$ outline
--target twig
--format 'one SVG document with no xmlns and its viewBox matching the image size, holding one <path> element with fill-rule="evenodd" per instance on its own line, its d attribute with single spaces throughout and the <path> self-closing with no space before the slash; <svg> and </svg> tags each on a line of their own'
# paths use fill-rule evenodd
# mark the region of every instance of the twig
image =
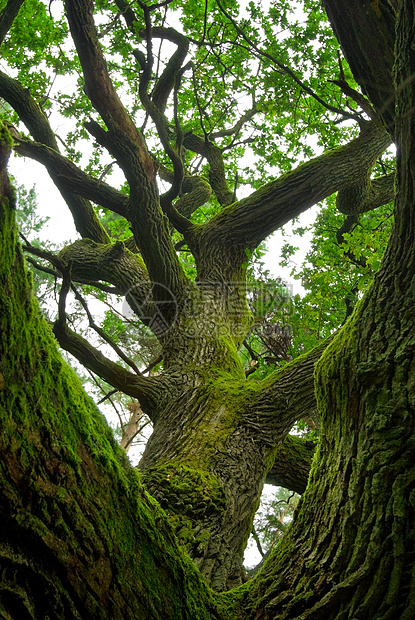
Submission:
<svg viewBox="0 0 415 620">
<path fill-rule="evenodd" d="M 358 120 L 358 116 L 355 114 L 351 114 L 341 109 L 331 105 L 326 102 L 320 97 L 298 77 L 292 70 L 270 54 L 258 48 L 258 46 L 251 41 L 244 32 L 224 8 L 219 0 L 216 0 L 218 6 L 221 11 L 252 49 L 256 51 L 258 55 L 266 58 L 275 64 L 288 75 L 307 93 L 327 109 L 332 112 L 339 114 L 348 119 Z"/>
<path fill-rule="evenodd" d="M 118 389 L 113 389 L 108 393 L 99 401 L 98 401 L 97 405 L 99 405 L 106 401 L 108 399 L 113 395 L 119 391 Z"/>
<path fill-rule="evenodd" d="M 74 285 L 71 285 L 71 288 L 74 293 L 75 297 L 81 304 L 85 311 L 87 315 L 90 327 L 103 338 L 105 342 L 107 342 L 125 363 L 131 367 L 136 373 L 137 375 L 141 376 L 141 372 L 136 365 L 113 341 L 104 330 L 98 326 L 95 323 L 84 298 L 80 294 L 77 290 Z"/>
</svg>

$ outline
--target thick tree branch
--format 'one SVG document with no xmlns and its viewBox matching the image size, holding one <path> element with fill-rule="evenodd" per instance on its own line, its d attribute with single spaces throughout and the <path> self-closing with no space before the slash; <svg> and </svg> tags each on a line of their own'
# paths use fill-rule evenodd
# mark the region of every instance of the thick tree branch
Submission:
<svg viewBox="0 0 415 620">
<path fill-rule="evenodd" d="M 73 244 L 64 247 L 59 254 L 59 260 L 65 265 L 71 264 L 72 279 L 76 281 L 89 280 L 101 280 L 112 283 L 121 294 L 125 294 L 132 288 L 141 286 L 144 297 L 145 290 L 149 291 L 149 280 L 146 268 L 140 255 L 134 254 L 127 249 L 122 241 L 114 244 L 101 245 L 89 240 L 76 240 Z"/>
<path fill-rule="evenodd" d="M 93 2 L 89 0 L 67 0 L 65 4 L 72 36 L 74 40 L 82 67 L 85 80 L 85 90 L 92 104 L 102 117 L 108 128 L 108 132 L 103 131 L 97 123 L 89 122 L 88 128 L 100 143 L 115 155 L 126 176 L 130 186 L 130 196 L 127 205 L 127 216 L 132 225 L 133 233 L 147 266 L 151 279 L 168 287 L 174 294 L 179 295 L 184 283 L 184 274 L 172 245 L 167 224 L 160 208 L 156 177 L 156 166 L 148 151 L 143 137 L 134 124 L 120 100 L 110 78 L 107 66 L 98 39 L 93 17 Z"/>
<path fill-rule="evenodd" d="M 65 4 L 69 25 L 82 67 L 85 80 L 85 91 L 95 109 L 96 109 L 110 130 L 121 132 L 135 145 L 142 168 L 142 172 L 151 179 L 155 179 L 155 169 L 153 161 L 149 155 L 143 137 L 137 129 L 119 98 L 110 78 L 106 62 L 102 53 L 93 19 L 94 3 L 90 0 L 67 0 Z"/>
<path fill-rule="evenodd" d="M 315 449 L 316 444 L 313 442 L 294 435 L 287 435 L 284 441 L 278 449 L 272 466 L 266 477 L 266 483 L 271 485 L 280 486 L 291 490 L 299 494 L 303 493 L 307 485 L 311 464 Z"/>
<path fill-rule="evenodd" d="M 128 250 L 123 242 L 104 245 L 95 243 L 89 240 L 79 240 L 74 243 L 62 249 L 58 257 L 65 267 L 70 264 L 72 280 L 77 281 L 83 281 L 93 279 L 111 283 L 116 287 L 119 294 L 125 295 L 130 308 L 143 323 L 155 332 L 156 336 L 160 335 L 161 324 L 157 320 L 162 317 L 168 323 L 171 313 L 173 320 L 177 312 L 176 300 L 170 290 L 156 282 L 152 287 L 144 262 L 139 254 L 134 254 Z M 161 301 L 161 306 L 157 305 L 157 301 Z"/>
<path fill-rule="evenodd" d="M 371 122 L 364 128 L 359 137 L 345 145 L 313 159 L 306 163 L 299 165 L 296 169 L 265 185 L 248 197 L 225 209 L 205 225 L 203 234 L 199 236 L 200 251 L 210 247 L 213 242 L 223 248 L 223 252 L 230 251 L 235 252 L 236 247 L 253 249 L 271 233 L 318 202 L 362 178 L 366 178 L 367 172 L 390 143 L 391 139 L 384 129 Z"/>
<path fill-rule="evenodd" d="M 9 0 L 6 5 L 3 9 L 0 14 L 0 45 L 4 39 L 11 27 L 15 18 L 16 18 L 22 5 L 25 0 Z"/>
<path fill-rule="evenodd" d="M 53 330 L 55 335 L 61 347 L 73 355 L 80 363 L 117 389 L 130 396 L 139 400 L 146 414 L 151 418 L 152 409 L 157 400 L 158 392 L 157 386 L 154 385 L 154 380 L 150 377 L 139 376 L 123 368 L 116 363 L 110 360 L 83 338 L 74 332 L 64 323 L 55 322 Z"/>
<path fill-rule="evenodd" d="M 369 178 L 363 178 L 361 183 L 352 183 L 338 192 L 336 199 L 336 205 L 339 211 L 347 215 L 357 215 L 374 209 L 393 201 L 395 193 L 395 173 L 392 173 L 372 180 Z"/>
<path fill-rule="evenodd" d="M 182 187 L 182 194 L 177 202 L 175 203 L 175 207 L 179 213 L 182 213 L 185 217 L 190 218 L 192 214 L 200 207 L 208 201 L 212 193 L 212 190 L 209 183 L 203 177 L 197 176 L 185 178 Z"/>
<path fill-rule="evenodd" d="M 184 284 L 185 277 L 171 242 L 167 223 L 160 208 L 156 177 L 156 166 L 147 149 L 143 136 L 136 128 L 119 98 L 110 78 L 108 70 L 99 42 L 93 18 L 93 2 L 89 0 L 67 0 L 65 4 L 70 28 L 83 70 L 86 93 L 108 127 L 108 132 L 103 131 L 96 122 L 88 123 L 88 129 L 117 159 L 125 174 L 130 186 L 130 194 L 127 206 L 127 217 L 131 223 L 136 242 L 141 251 L 152 280 L 164 285 L 174 294 L 179 296 Z"/>
<path fill-rule="evenodd" d="M 29 241 L 28 241 L 21 232 L 20 235 L 27 244 L 22 246 L 22 249 L 34 255 L 49 261 L 56 269 L 57 271 L 56 275 L 62 276 L 65 271 L 67 267 L 59 258 L 58 256 L 50 252 L 41 249 L 31 245 Z M 52 272 L 53 276 L 54 274 L 53 270 Z"/>
<path fill-rule="evenodd" d="M 23 250 L 37 256 L 49 261 L 57 268 L 54 270 L 38 263 L 30 257 L 26 257 L 26 260 L 32 264 L 35 269 L 53 276 L 56 278 L 62 278 L 62 272 L 65 268 L 65 265 L 59 260 L 57 256 L 33 246 L 22 236 L 27 245 L 22 246 Z M 112 287 L 101 282 L 85 278 L 78 278 L 74 278 L 77 283 L 92 286 L 108 293 L 118 295 L 122 294 L 122 290 L 116 287 Z"/>
</svg>

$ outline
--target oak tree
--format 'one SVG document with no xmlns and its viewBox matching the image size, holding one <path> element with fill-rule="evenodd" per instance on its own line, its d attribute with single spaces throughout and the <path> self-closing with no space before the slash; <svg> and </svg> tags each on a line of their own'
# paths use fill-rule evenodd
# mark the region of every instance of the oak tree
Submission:
<svg viewBox="0 0 415 620">
<path fill-rule="evenodd" d="M 306 1 L 306 28 L 289 21 L 290 2 L 275 3 L 266 16 L 251 3 L 249 20 L 238 20 L 236 3 L 145 2 L 66 0 L 63 18 L 53 18 L 54 4 L 9 0 L 0 14 L 3 59 L 11 68 L 0 73 L 0 95 L 5 101 L 1 137 L 1 345 L 0 372 L 2 528 L 0 538 L 2 578 L 0 608 L 5 617 L 138 618 L 411 618 L 414 614 L 414 412 L 413 375 L 414 301 L 413 142 L 414 104 L 413 2 L 325 0 L 325 8 L 361 93 L 337 52 L 319 3 Z M 394 194 L 394 173 L 371 176 L 376 162 L 393 140 L 398 152 L 394 225 L 381 267 L 341 330 L 261 379 L 246 371 L 241 353 L 253 321 L 245 284 L 249 260 L 268 234 L 337 191 L 336 208 L 345 216 L 336 240 L 343 247 L 365 214 L 390 202 Z M 43 163 L 71 211 L 80 238 L 55 254 L 23 243 L 30 255 L 51 261 L 49 272 L 61 282 L 57 315 L 51 328 L 35 303 L 13 223 L 15 199 L 5 168 L 10 149 Z M 81 300 L 80 286 L 125 296 L 133 312 L 158 343 L 163 361 L 158 373 L 144 375 L 116 345 L 125 365 L 113 361 L 72 328 L 65 304 L 72 289 Z M 54 336 L 62 348 L 115 389 L 138 401 L 154 427 L 137 470 L 131 467 L 103 419 L 55 348 Z M 294 520 L 256 577 L 244 585 L 243 552 L 266 477 L 274 483 L 303 492 Z M 316 414 L 322 423 L 310 475 L 311 445 L 288 432 L 297 421 Z M 51 111 L 54 106 L 76 122 L 61 153 Z M 278 130 L 309 160 L 291 169 L 290 154 L 278 148 Z M 78 76 L 76 93 L 54 92 L 52 73 Z M 308 128 L 328 150 L 313 158 L 309 145 L 291 137 Z M 95 142 L 91 159 L 83 170 L 77 145 L 91 136 Z M 125 178 L 120 188 L 109 185 L 105 174 L 110 163 L 119 167 Z M 248 146 L 257 159 L 245 169 L 237 162 Z M 171 43 L 167 60 L 156 48 L 160 41 Z M 343 252 L 345 261 L 360 259 L 349 245 Z M 253 187 L 246 197 L 237 198 L 240 183 Z M 268 165 L 278 166 L 282 174 L 270 180 Z M 291 26 L 292 36 L 280 36 L 278 28 Z M 347 120 L 347 130 L 338 130 L 339 121 Z M 343 144 L 347 132 L 358 134 Z"/>
</svg>

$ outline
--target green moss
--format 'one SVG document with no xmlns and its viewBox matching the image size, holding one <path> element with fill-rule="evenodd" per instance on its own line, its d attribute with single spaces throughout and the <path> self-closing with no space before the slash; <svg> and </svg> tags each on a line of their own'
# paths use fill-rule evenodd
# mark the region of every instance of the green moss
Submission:
<svg viewBox="0 0 415 620">
<path fill-rule="evenodd" d="M 5 152 L 9 151 L 12 149 L 13 145 L 14 144 L 13 139 L 7 127 L 4 123 L 0 121 L 0 148 L 4 149 Z"/>
<path fill-rule="evenodd" d="M 195 469 L 178 462 L 169 462 L 154 467 L 145 472 L 142 477 L 143 482 L 148 490 L 158 501 L 163 508 L 168 509 L 168 519 L 181 545 L 195 558 L 202 556 L 210 538 L 207 524 L 214 516 L 224 511 L 226 507 L 226 500 L 225 495 L 215 475 L 206 471 Z M 199 524 L 196 530 L 193 524 L 196 518 Z M 206 527 L 202 527 L 204 522 Z"/>
</svg>

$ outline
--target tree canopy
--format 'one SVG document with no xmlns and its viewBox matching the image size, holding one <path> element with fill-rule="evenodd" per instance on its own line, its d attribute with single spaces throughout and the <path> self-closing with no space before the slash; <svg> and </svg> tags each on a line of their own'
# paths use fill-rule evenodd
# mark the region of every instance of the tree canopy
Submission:
<svg viewBox="0 0 415 620">
<path fill-rule="evenodd" d="M 0 5 L 2 202 L 2 323 L 0 393 L 5 432 L 2 441 L 2 515 L 9 528 L 0 541 L 4 581 L 0 609 L 9 616 L 23 611 L 27 617 L 270 618 L 412 618 L 415 604 L 413 562 L 413 267 L 414 263 L 412 191 L 413 7 L 409 0 L 375 2 L 350 0 L 250 2 L 166 0 L 162 2 L 9 0 Z M 4 169 L 10 151 L 43 164 L 69 208 L 80 238 L 61 247 L 39 242 L 33 192 L 18 186 L 16 202 Z M 265 481 L 302 494 L 294 519 L 255 578 L 249 582 L 241 561 Z M 260 261 L 267 237 L 319 203 L 308 260 L 293 273 L 307 290 L 303 298 L 290 296 L 284 282 L 271 278 Z M 152 431 L 137 469 L 131 467 L 98 413 L 56 351 L 52 337 L 88 371 L 101 401 L 119 395 L 129 419 L 118 412 L 123 449 L 151 422 Z M 38 314 L 14 232 L 13 207 L 18 207 L 22 244 L 44 310 Z M 281 262 L 288 264 L 295 249 L 290 243 L 284 245 Z M 392 143 L 398 148 L 398 175 L 395 171 Z M 105 307 L 105 316 L 93 317 L 96 308 Z M 39 595 L 41 589 L 51 594 L 46 604 Z M 299 244 L 306 230 L 297 223 Z"/>
</svg>

